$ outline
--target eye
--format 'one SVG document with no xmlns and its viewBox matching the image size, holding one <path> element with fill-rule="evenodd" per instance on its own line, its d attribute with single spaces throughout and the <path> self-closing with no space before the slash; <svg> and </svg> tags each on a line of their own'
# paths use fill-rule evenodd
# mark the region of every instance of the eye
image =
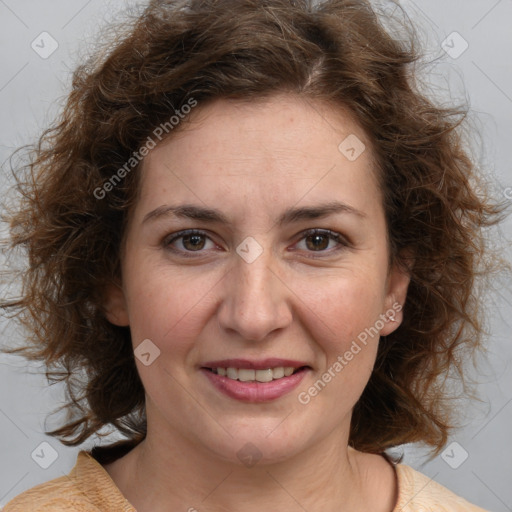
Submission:
<svg viewBox="0 0 512 512">
<path fill-rule="evenodd" d="M 296 246 L 303 242 L 305 247 L 304 249 L 299 249 L 307 252 L 326 253 L 330 254 L 351 246 L 349 242 L 340 234 L 336 232 L 314 228 L 301 233 L 301 237 L 299 242 Z M 207 234 L 203 231 L 191 229 L 172 234 L 164 240 L 164 246 L 174 252 L 193 257 L 191 253 L 200 253 L 205 249 L 213 249 L 207 247 L 208 241 L 214 246 L 216 245 Z M 335 242 L 334 247 L 327 251 L 331 242 Z"/>
<path fill-rule="evenodd" d="M 341 234 L 328 230 L 317 229 L 315 228 L 302 233 L 301 241 L 304 240 L 305 250 L 308 252 L 318 252 L 322 253 L 325 252 L 332 253 L 350 246 L 349 242 Z M 336 242 L 333 250 L 326 251 L 332 241 Z"/>
<path fill-rule="evenodd" d="M 206 247 L 206 239 L 213 243 L 205 232 L 197 230 L 187 230 L 176 233 L 165 239 L 164 246 L 176 252 L 199 252 Z M 181 248 L 176 248 L 173 244 L 181 239 Z"/>
</svg>

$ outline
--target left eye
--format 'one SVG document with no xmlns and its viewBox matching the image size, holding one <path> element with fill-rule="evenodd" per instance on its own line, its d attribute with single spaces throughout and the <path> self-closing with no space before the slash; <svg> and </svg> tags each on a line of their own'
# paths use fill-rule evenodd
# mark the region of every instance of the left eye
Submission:
<svg viewBox="0 0 512 512">
<path fill-rule="evenodd" d="M 213 244 L 213 242 L 205 232 L 197 230 L 187 230 L 175 234 L 165 240 L 164 245 L 175 252 L 201 252 L 205 247 L 207 239 Z M 302 233 L 300 241 L 305 241 L 306 251 L 311 252 L 327 252 L 326 250 L 329 246 L 330 242 L 334 241 L 338 246 L 345 247 L 349 245 L 343 236 L 338 233 L 328 230 L 311 229 Z M 179 240 L 181 240 L 182 249 L 178 249 L 173 245 Z"/>
<path fill-rule="evenodd" d="M 347 246 L 348 244 L 340 234 L 329 230 L 325 230 L 311 229 L 302 234 L 302 239 L 300 240 L 305 240 L 307 248 L 313 248 L 313 252 L 324 252 L 327 248 L 330 242 L 333 241 L 339 246 Z"/>
</svg>

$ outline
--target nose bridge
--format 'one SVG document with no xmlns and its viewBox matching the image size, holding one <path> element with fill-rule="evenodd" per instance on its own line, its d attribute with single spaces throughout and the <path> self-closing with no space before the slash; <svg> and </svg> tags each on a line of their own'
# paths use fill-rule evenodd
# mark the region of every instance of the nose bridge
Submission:
<svg viewBox="0 0 512 512">
<path fill-rule="evenodd" d="M 238 249 L 228 281 L 222 305 L 219 312 L 219 323 L 222 328 L 237 331 L 239 335 L 245 339 L 256 341 L 263 339 L 274 330 L 285 327 L 291 321 L 291 314 L 286 299 L 286 288 L 276 274 L 276 267 L 272 251 L 266 247 L 255 259 L 245 256 L 256 249 L 251 245 L 244 255 L 243 248 L 248 249 L 241 243 Z"/>
<path fill-rule="evenodd" d="M 246 302 L 250 300 L 254 301 L 258 299 L 268 300 L 271 283 L 276 278 L 274 274 L 273 267 L 272 257 L 270 253 L 270 249 L 266 249 L 264 253 L 256 257 L 255 261 L 248 261 L 241 257 L 235 262 L 235 268 L 237 287 L 241 294 L 241 298 Z M 265 293 L 268 297 L 260 297 L 261 293 Z"/>
</svg>

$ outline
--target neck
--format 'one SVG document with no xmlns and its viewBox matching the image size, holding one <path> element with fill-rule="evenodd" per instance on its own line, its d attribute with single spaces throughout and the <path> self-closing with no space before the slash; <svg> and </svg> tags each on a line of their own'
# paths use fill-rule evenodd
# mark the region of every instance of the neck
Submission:
<svg viewBox="0 0 512 512">
<path fill-rule="evenodd" d="M 375 457 L 387 464 L 381 457 L 362 454 L 348 447 L 348 431 L 334 431 L 319 442 L 283 461 L 246 466 L 239 461 L 223 460 L 218 455 L 200 447 L 191 440 L 179 435 L 159 435 L 160 429 L 149 430 L 146 439 L 124 457 L 105 467 L 123 494 L 139 512 L 164 512 L 178 510 L 192 512 L 206 509 L 213 512 L 240 510 L 246 512 L 261 511 L 264 507 L 275 510 L 303 509 L 311 512 L 320 511 L 325 512 L 344 511 L 357 512 L 370 509 L 375 486 L 375 479 L 366 462 L 370 456 L 375 463 Z M 391 511 L 394 498 L 380 494 L 380 505 L 385 502 L 384 506 L 375 510 Z"/>
</svg>

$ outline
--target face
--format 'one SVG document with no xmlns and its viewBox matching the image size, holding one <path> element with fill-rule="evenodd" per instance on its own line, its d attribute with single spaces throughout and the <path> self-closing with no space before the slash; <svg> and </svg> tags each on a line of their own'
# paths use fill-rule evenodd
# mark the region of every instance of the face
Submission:
<svg viewBox="0 0 512 512">
<path fill-rule="evenodd" d="M 281 94 L 267 100 L 246 104 L 222 99 L 193 111 L 185 128 L 153 149 L 143 162 L 140 195 L 128 225 L 122 259 L 122 287 L 109 290 L 106 315 L 113 324 L 130 326 L 136 361 L 146 393 L 148 435 L 178 441 L 217 458 L 238 463 L 250 442 L 264 461 L 280 461 L 318 445 L 330 437 L 347 441 L 352 409 L 362 393 L 373 368 L 380 335 L 387 335 L 399 326 L 409 277 L 389 265 L 385 218 L 371 152 L 371 143 L 356 122 L 343 110 Z"/>
</svg>

